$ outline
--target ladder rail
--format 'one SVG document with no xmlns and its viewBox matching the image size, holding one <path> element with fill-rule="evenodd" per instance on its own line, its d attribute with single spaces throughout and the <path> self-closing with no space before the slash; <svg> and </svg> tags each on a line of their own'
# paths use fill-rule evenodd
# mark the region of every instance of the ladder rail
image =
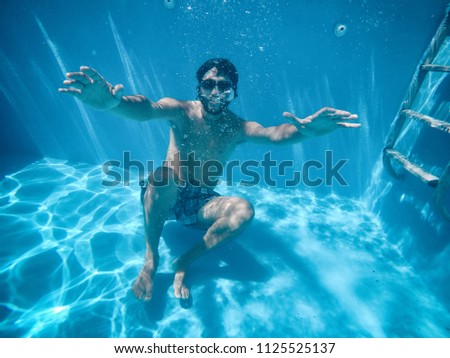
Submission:
<svg viewBox="0 0 450 358">
<path fill-rule="evenodd" d="M 424 123 L 433 128 L 443 131 L 447 133 L 450 133 L 450 123 L 445 121 L 439 120 L 434 118 L 414 111 L 408 109 L 404 109 L 401 113 L 408 118 L 416 120 Z"/>
<path fill-rule="evenodd" d="M 385 153 L 398 162 L 409 172 L 417 177 L 425 183 L 433 188 L 437 187 L 440 180 L 438 177 L 424 170 L 418 165 L 412 162 L 399 152 L 395 150 L 391 149 L 387 149 Z"/>
<path fill-rule="evenodd" d="M 446 15 L 440 25 L 436 33 L 421 60 L 421 65 L 417 67 L 407 93 L 395 118 L 390 130 L 385 148 L 389 149 L 393 148 L 403 127 L 405 120 L 401 114 L 402 110 L 410 108 L 425 78 L 427 71 L 422 69 L 423 65 L 431 65 L 445 39 L 450 33 L 450 28 L 449 24 L 450 20 L 450 7 L 448 7 L 446 11 Z"/>
<path fill-rule="evenodd" d="M 426 51 L 422 57 L 420 64 L 416 69 L 408 89 L 389 131 L 383 152 L 382 159 L 384 167 L 391 176 L 398 179 L 403 176 L 394 169 L 392 162 L 394 160 L 401 164 L 403 168 L 417 177 L 435 189 L 435 193 L 433 197 L 434 202 L 439 212 L 442 213 L 443 217 L 450 221 L 450 213 L 445 209 L 444 204 L 445 198 L 450 188 L 450 160 L 439 178 L 438 177 L 424 170 L 419 166 L 411 161 L 402 154 L 394 149 L 398 139 L 404 127 L 405 122 L 407 118 L 420 121 L 434 128 L 450 134 L 450 123 L 416 112 L 410 109 L 425 79 L 426 75 L 429 71 L 444 72 L 450 72 L 450 66 L 446 66 L 433 63 L 446 37 L 450 36 L 450 4 L 446 10 L 446 14 Z"/>
<path fill-rule="evenodd" d="M 421 64 L 421 69 L 425 71 L 446 72 L 450 72 L 450 66 L 441 65 L 435 64 L 423 64 L 422 66 Z"/>
</svg>

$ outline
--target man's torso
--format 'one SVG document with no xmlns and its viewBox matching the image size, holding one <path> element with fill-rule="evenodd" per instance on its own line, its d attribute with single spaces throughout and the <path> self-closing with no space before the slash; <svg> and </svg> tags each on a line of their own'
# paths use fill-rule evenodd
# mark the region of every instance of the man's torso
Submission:
<svg viewBox="0 0 450 358">
<path fill-rule="evenodd" d="M 166 159 L 166 165 L 174 169 L 180 179 L 189 181 L 193 184 L 210 187 L 214 187 L 215 185 L 213 178 L 221 175 L 227 160 L 231 154 L 239 144 L 243 142 L 243 120 L 230 111 L 226 111 L 221 118 L 214 120 L 209 120 L 203 116 L 200 102 L 196 101 L 185 102 L 179 118 L 172 122 L 170 134 L 170 141 Z"/>
</svg>

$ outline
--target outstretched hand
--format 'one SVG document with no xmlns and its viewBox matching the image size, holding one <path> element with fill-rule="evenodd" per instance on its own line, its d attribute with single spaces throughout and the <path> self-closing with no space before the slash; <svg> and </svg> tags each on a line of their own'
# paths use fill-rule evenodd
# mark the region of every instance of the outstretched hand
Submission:
<svg viewBox="0 0 450 358">
<path fill-rule="evenodd" d="M 358 116 L 349 112 L 335 109 L 330 107 L 326 107 L 303 119 L 298 118 L 293 114 L 289 112 L 284 112 L 283 116 L 290 119 L 292 123 L 302 135 L 313 137 L 327 134 L 341 127 L 348 128 L 357 128 L 362 125 L 358 123 L 350 123 L 346 121 L 358 119 Z"/>
<path fill-rule="evenodd" d="M 61 93 L 65 93 L 73 96 L 77 98 L 87 105 L 96 109 L 105 111 L 118 106 L 121 100 L 124 86 L 120 84 L 113 86 L 108 82 L 95 70 L 89 67 L 83 66 L 80 68 L 80 72 L 70 72 L 66 74 L 67 79 L 63 83 L 66 87 L 57 89 Z"/>
</svg>

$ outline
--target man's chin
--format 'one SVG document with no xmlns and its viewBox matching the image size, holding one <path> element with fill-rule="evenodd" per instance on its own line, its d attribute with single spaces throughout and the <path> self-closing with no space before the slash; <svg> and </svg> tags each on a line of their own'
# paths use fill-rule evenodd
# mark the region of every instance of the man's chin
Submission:
<svg viewBox="0 0 450 358">
<path fill-rule="evenodd" d="M 229 103 L 221 103 L 221 104 L 217 106 L 215 105 L 211 106 L 208 100 L 204 98 L 200 98 L 203 108 L 208 114 L 217 115 L 222 113 L 227 108 Z"/>
<path fill-rule="evenodd" d="M 207 105 L 202 106 L 204 107 L 205 111 L 209 114 L 217 115 L 223 113 L 224 111 L 228 106 L 226 105 L 222 105 L 218 107 L 213 107 L 213 108 Z"/>
<path fill-rule="evenodd" d="M 204 107 L 205 111 L 209 114 L 217 115 L 222 113 L 225 110 L 222 107 L 217 109 L 213 109 L 206 107 Z"/>
</svg>

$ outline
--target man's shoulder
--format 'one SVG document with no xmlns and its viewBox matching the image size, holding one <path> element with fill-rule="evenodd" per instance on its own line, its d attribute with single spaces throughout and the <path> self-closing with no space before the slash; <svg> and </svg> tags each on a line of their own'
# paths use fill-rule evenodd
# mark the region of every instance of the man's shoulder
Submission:
<svg viewBox="0 0 450 358">
<path fill-rule="evenodd" d="M 185 101 L 169 97 L 165 97 L 158 100 L 155 104 L 155 106 L 166 112 L 170 114 L 172 121 L 177 122 L 187 118 L 193 117 L 194 113 L 196 113 L 196 107 L 197 109 L 196 101 L 189 100 Z"/>
</svg>

